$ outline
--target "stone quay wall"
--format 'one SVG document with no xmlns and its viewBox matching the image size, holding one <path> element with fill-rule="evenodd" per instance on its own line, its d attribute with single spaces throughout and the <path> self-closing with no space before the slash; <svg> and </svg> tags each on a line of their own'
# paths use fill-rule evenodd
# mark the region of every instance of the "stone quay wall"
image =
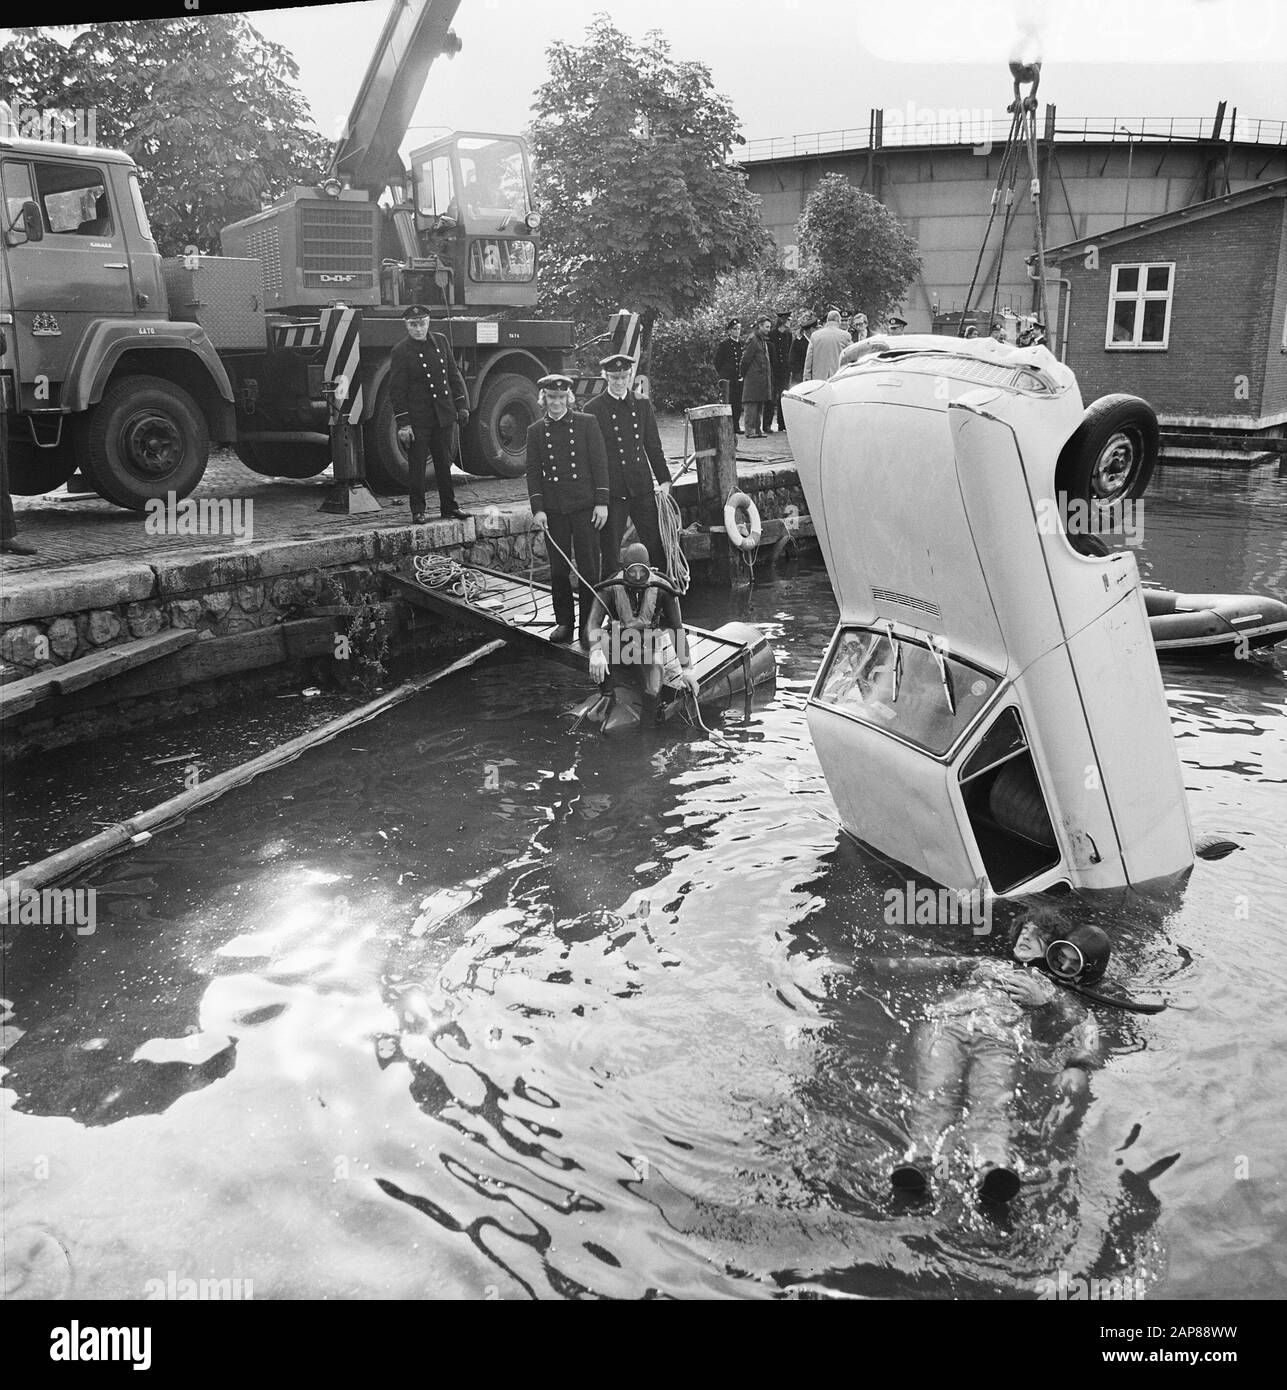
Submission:
<svg viewBox="0 0 1287 1390">
<path fill-rule="evenodd" d="M 311 685 L 352 685 L 353 665 L 336 660 L 337 640 L 363 605 L 376 613 L 392 659 L 408 655 L 446 656 L 478 639 L 470 629 L 386 599 L 381 575 L 406 566 L 411 556 L 436 554 L 470 565 L 545 578 L 546 549 L 525 504 L 486 507 L 469 520 L 334 531 L 313 538 L 168 552 L 149 559 L 117 559 L 14 574 L 0 593 L 0 678 L 7 684 L 166 630 L 190 630 L 196 639 L 183 649 L 68 694 L 51 695 L 24 712 L 5 718 L 0 748 L 4 760 L 169 720 L 232 700 Z M 763 519 L 803 517 L 806 506 L 794 466 L 763 465 L 739 476 L 739 486 L 754 498 Z M 674 489 L 685 528 L 698 523 L 697 483 L 692 471 Z"/>
</svg>

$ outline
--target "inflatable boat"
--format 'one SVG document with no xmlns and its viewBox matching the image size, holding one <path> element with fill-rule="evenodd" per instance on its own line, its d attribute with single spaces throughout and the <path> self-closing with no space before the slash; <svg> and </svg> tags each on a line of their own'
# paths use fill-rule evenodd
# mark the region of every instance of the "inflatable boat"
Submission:
<svg viewBox="0 0 1287 1390">
<path fill-rule="evenodd" d="M 1140 495 L 1156 460 L 1157 421 L 1143 400 L 1113 395 L 1084 406 L 1074 375 L 1044 348 L 920 335 L 895 338 L 829 381 L 802 383 L 782 397 L 790 443 L 841 614 L 807 704 L 809 729 L 845 831 L 886 857 L 950 888 L 1012 897 L 1064 885 L 1077 890 L 1116 889 L 1180 875 L 1192 867 L 1194 848 L 1181 770 L 1134 554 L 1086 554 L 1061 521 L 1061 498 L 1101 503 Z"/>
<path fill-rule="evenodd" d="M 1160 657 L 1219 658 L 1245 658 L 1251 650 L 1272 647 L 1287 640 L 1287 603 L 1257 595 L 1206 595 L 1184 594 L 1162 589 L 1144 589 L 1143 597 L 1154 644 Z"/>
</svg>

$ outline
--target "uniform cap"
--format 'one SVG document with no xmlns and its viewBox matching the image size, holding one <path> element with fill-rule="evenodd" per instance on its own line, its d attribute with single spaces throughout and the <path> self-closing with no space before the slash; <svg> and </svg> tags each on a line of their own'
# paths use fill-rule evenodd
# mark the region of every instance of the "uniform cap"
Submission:
<svg viewBox="0 0 1287 1390">
<path fill-rule="evenodd" d="M 635 364 L 634 358 L 626 354 L 614 354 L 600 360 L 598 364 L 602 371 L 625 371 L 631 369 Z"/>
<path fill-rule="evenodd" d="M 428 306 L 421 304 L 414 304 L 405 308 L 402 318 L 405 320 L 411 320 L 428 318 L 432 315 Z"/>
<path fill-rule="evenodd" d="M 573 388 L 573 382 L 570 376 L 555 373 L 548 375 L 540 379 L 537 384 L 540 390 L 555 391 L 566 390 L 570 392 Z"/>
</svg>

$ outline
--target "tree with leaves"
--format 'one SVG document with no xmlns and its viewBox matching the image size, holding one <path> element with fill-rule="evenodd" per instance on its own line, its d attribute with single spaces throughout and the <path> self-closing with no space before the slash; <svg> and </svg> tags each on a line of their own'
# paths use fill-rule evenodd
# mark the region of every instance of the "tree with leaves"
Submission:
<svg viewBox="0 0 1287 1390">
<path fill-rule="evenodd" d="M 922 269 L 917 244 L 883 204 L 838 173 L 824 176 L 807 199 L 797 230 L 801 262 L 801 293 L 820 307 L 833 305 L 852 312 L 863 311 L 873 325 L 901 302 L 908 286 Z"/>
<path fill-rule="evenodd" d="M 287 49 L 264 38 L 239 14 L 100 24 L 76 33 L 73 27 L 14 29 L 0 50 L 0 96 L 16 108 L 93 110 L 96 144 L 124 149 L 136 162 L 153 229 L 162 254 L 173 255 L 189 245 L 217 255 L 220 227 L 259 211 L 263 201 L 280 195 L 297 183 L 312 183 L 326 167 L 329 144 L 314 128 L 307 104 L 296 85 L 299 68 Z"/>
<path fill-rule="evenodd" d="M 729 162 L 733 147 L 742 143 L 736 116 L 726 99 L 714 91 L 706 65 L 675 60 L 663 35 L 654 30 L 637 44 L 601 13 L 593 19 L 581 46 L 556 41 L 547 51 L 549 77 L 536 94 L 531 135 L 543 237 L 542 301 L 545 308 L 589 325 L 601 323 L 620 306 L 641 312 L 648 330 L 657 317 L 685 316 L 701 305 L 720 276 L 754 261 L 766 238 L 744 174 Z"/>
</svg>

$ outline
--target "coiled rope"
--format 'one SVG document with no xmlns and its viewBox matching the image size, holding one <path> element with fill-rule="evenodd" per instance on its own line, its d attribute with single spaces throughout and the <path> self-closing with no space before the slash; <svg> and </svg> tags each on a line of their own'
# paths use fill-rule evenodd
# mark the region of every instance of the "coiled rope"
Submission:
<svg viewBox="0 0 1287 1390">
<path fill-rule="evenodd" d="M 435 555 L 416 555 L 414 559 L 415 579 L 424 587 L 437 590 L 470 603 L 474 603 L 490 589 L 486 577 L 445 556 Z"/>
</svg>

